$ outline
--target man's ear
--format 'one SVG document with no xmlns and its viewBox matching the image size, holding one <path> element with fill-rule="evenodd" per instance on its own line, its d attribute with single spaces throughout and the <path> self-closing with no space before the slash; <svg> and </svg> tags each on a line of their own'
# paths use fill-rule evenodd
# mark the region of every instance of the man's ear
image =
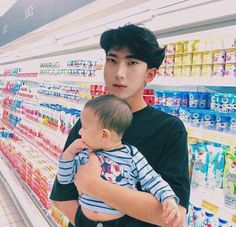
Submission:
<svg viewBox="0 0 236 227">
<path fill-rule="evenodd" d="M 157 71 L 157 69 L 155 68 L 150 68 L 152 69 L 148 69 L 147 72 L 145 82 L 148 83 L 152 82 L 156 75 Z"/>
<path fill-rule="evenodd" d="M 107 141 L 110 140 L 111 136 L 111 133 L 109 129 L 102 129 L 102 138 Z"/>
</svg>

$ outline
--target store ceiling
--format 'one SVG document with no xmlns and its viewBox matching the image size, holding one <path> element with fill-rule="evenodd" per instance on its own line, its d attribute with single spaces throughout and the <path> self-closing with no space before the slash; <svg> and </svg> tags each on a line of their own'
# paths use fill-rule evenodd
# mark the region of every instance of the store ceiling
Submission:
<svg viewBox="0 0 236 227">
<path fill-rule="evenodd" d="M 189 25 L 191 28 L 194 22 L 193 18 L 196 16 L 199 18 L 199 12 L 207 12 L 202 15 L 206 17 L 210 5 L 216 5 L 219 3 L 218 9 L 222 9 L 222 3 L 233 3 L 231 4 L 225 4 L 224 10 L 228 10 L 226 13 L 230 14 L 229 6 L 233 10 L 236 0 L 218 0 L 214 1 L 210 0 L 200 0 L 198 1 L 192 0 L 122 0 L 112 1 L 108 0 L 96 0 L 96 1 L 56 20 L 32 32 L 27 34 L 8 44 L 0 47 L 0 63 L 4 64 L 7 63 L 24 60 L 34 57 L 40 57 L 56 54 L 70 53 L 72 51 L 78 51 L 79 45 L 81 49 L 89 43 L 83 41 L 83 35 L 87 40 L 95 38 L 93 34 L 101 34 L 101 30 L 103 31 L 112 27 L 120 26 L 118 24 L 122 22 L 128 23 L 132 15 L 135 17 L 137 16 L 147 17 L 145 25 L 154 31 L 161 28 L 171 27 L 176 26 L 177 22 L 181 23 L 179 26 L 186 28 L 186 23 L 190 23 Z M 198 6 L 199 6 L 198 13 L 189 11 L 188 10 Z M 172 15 L 175 13 L 179 16 L 175 20 Z M 186 21 L 186 15 L 191 15 L 193 16 Z M 215 13 L 212 17 L 213 20 L 219 14 Z M 234 14 L 232 18 L 236 18 Z M 93 37 L 89 37 L 92 33 Z M 90 29 L 92 32 L 88 33 Z"/>
<path fill-rule="evenodd" d="M 1 0 L 0 3 L 0 17 L 4 15 L 17 1 L 18 0 Z"/>
</svg>

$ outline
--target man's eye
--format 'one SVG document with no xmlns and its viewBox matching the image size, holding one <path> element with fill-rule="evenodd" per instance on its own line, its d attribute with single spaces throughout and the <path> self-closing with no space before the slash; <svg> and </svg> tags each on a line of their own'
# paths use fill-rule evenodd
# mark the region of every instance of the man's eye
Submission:
<svg viewBox="0 0 236 227">
<path fill-rule="evenodd" d="M 106 61 L 112 63 L 116 62 L 115 61 L 115 60 L 111 58 L 107 58 Z"/>
<path fill-rule="evenodd" d="M 135 65 L 139 63 L 136 61 L 132 61 L 127 64 L 131 65 Z"/>
</svg>

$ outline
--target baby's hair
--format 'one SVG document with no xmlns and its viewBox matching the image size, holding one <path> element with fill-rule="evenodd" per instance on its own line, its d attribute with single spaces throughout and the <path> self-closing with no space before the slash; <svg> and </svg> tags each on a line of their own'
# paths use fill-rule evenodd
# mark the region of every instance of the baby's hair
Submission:
<svg viewBox="0 0 236 227">
<path fill-rule="evenodd" d="M 110 130 L 114 130 L 119 136 L 122 136 L 125 131 L 129 126 L 131 124 L 132 118 L 132 113 L 131 108 L 128 103 L 114 96 L 115 95 L 110 95 L 105 95 L 97 97 L 88 101 L 85 105 L 84 108 L 88 108 L 92 110 L 98 118 L 100 123 L 103 128 L 106 128 Z"/>
</svg>

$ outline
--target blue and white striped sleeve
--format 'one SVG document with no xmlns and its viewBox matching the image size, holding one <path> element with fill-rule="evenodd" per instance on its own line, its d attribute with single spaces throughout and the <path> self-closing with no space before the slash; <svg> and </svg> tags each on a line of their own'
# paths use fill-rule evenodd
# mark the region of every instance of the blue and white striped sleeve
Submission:
<svg viewBox="0 0 236 227">
<path fill-rule="evenodd" d="M 169 198 L 173 198 L 178 203 L 179 203 L 179 199 L 169 185 L 148 163 L 146 159 L 137 149 L 133 147 L 133 158 L 137 171 L 140 184 L 143 191 L 145 191 L 149 192 L 156 197 L 158 201 L 162 203 L 165 199 Z"/>
<path fill-rule="evenodd" d="M 74 182 L 75 176 L 78 170 L 80 165 L 83 165 L 88 161 L 89 155 L 87 150 L 84 150 L 77 154 L 78 155 L 74 158 L 76 159 L 68 160 L 62 160 L 60 155 L 59 160 L 59 168 L 57 176 L 58 182 L 61 184 L 69 184 Z"/>
</svg>

